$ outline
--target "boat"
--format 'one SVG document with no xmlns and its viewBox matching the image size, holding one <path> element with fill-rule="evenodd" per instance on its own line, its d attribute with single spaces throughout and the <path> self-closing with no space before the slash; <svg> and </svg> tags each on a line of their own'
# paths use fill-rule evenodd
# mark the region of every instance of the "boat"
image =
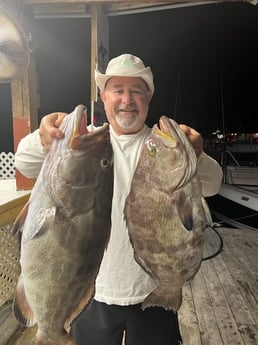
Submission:
<svg viewBox="0 0 258 345">
<path fill-rule="evenodd" d="M 236 142 L 235 145 L 231 143 L 223 144 L 223 148 L 221 151 L 217 149 L 216 154 L 220 151 L 221 160 L 220 163 L 223 170 L 223 180 L 218 194 L 212 197 L 207 198 L 207 201 L 214 219 L 240 229 L 258 230 L 258 148 L 258 144 L 256 143 L 249 144 Z"/>
</svg>

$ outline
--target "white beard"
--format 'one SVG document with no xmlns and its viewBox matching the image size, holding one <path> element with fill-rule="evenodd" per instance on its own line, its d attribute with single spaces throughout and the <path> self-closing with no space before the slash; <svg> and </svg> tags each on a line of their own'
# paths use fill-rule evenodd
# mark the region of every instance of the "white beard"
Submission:
<svg viewBox="0 0 258 345">
<path fill-rule="evenodd" d="M 137 122 L 137 116 L 134 114 L 129 114 L 127 115 L 116 115 L 116 121 L 119 126 L 120 127 L 125 129 L 129 129 L 135 126 Z"/>
</svg>

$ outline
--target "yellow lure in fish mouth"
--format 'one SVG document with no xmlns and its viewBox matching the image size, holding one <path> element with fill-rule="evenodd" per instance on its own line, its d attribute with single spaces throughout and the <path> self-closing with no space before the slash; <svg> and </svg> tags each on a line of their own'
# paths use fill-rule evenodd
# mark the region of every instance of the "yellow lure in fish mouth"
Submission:
<svg viewBox="0 0 258 345">
<path fill-rule="evenodd" d="M 168 147 L 172 147 L 173 148 L 177 146 L 177 141 L 175 137 L 171 132 L 167 126 L 163 125 L 163 124 L 160 120 L 160 126 L 161 130 L 156 124 L 153 128 L 153 133 L 162 143 L 163 144 Z"/>
<path fill-rule="evenodd" d="M 155 157 L 157 153 L 159 150 L 159 142 L 163 145 L 167 147 L 172 148 L 176 147 L 177 143 L 175 139 L 172 135 L 171 133 L 164 132 L 157 127 L 153 129 L 153 132 L 157 139 L 158 140 L 151 138 L 148 140 L 146 142 L 147 147 L 149 156 L 154 157 Z"/>
<path fill-rule="evenodd" d="M 163 130 L 157 129 L 155 132 L 155 134 L 159 136 L 160 137 L 164 138 L 166 140 L 173 142 L 175 142 L 175 138 L 173 137 L 171 133 L 165 132 L 161 131 Z"/>
</svg>

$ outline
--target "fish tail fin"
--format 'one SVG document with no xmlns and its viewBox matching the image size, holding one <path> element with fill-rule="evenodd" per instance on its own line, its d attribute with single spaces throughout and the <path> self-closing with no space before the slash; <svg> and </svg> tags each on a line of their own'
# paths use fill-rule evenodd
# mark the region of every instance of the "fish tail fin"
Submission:
<svg viewBox="0 0 258 345">
<path fill-rule="evenodd" d="M 27 327 L 31 327 L 35 325 L 36 323 L 34 316 L 34 314 L 28 302 L 25 294 L 23 282 L 21 277 L 20 275 L 17 285 L 16 294 L 13 303 L 13 311 L 17 321 Z"/>
<path fill-rule="evenodd" d="M 166 310 L 173 310 L 174 312 L 178 311 L 182 303 L 182 289 L 178 290 L 176 293 L 170 294 L 168 293 L 167 289 L 161 288 L 163 287 L 158 287 L 151 293 L 146 297 L 142 304 L 142 309 L 144 310 L 149 307 L 152 307 L 157 306 L 162 307 Z"/>
<path fill-rule="evenodd" d="M 15 236 L 16 235 L 20 232 L 22 232 L 23 227 L 25 220 L 26 217 L 28 212 L 29 206 L 29 201 L 27 201 L 27 202 L 18 215 L 15 220 L 13 226 L 12 230 L 12 234 Z"/>
<path fill-rule="evenodd" d="M 64 332 L 64 334 L 55 339 L 48 339 L 46 335 L 38 330 L 37 334 L 36 335 L 35 345 L 76 345 L 76 344 L 72 338 L 68 333 Z"/>
</svg>

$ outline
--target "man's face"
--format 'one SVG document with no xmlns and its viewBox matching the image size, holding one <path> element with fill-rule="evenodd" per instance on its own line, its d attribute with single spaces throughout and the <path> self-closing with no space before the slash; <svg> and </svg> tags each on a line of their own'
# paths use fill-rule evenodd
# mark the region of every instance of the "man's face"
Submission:
<svg viewBox="0 0 258 345">
<path fill-rule="evenodd" d="M 108 120 L 117 135 L 126 134 L 133 134 L 138 132 L 143 127 L 148 113 L 149 105 L 152 96 L 152 92 L 148 90 L 148 88 L 144 81 L 139 77 L 111 77 L 106 84 L 105 90 L 101 91 L 100 95 L 103 102 Z"/>
</svg>

